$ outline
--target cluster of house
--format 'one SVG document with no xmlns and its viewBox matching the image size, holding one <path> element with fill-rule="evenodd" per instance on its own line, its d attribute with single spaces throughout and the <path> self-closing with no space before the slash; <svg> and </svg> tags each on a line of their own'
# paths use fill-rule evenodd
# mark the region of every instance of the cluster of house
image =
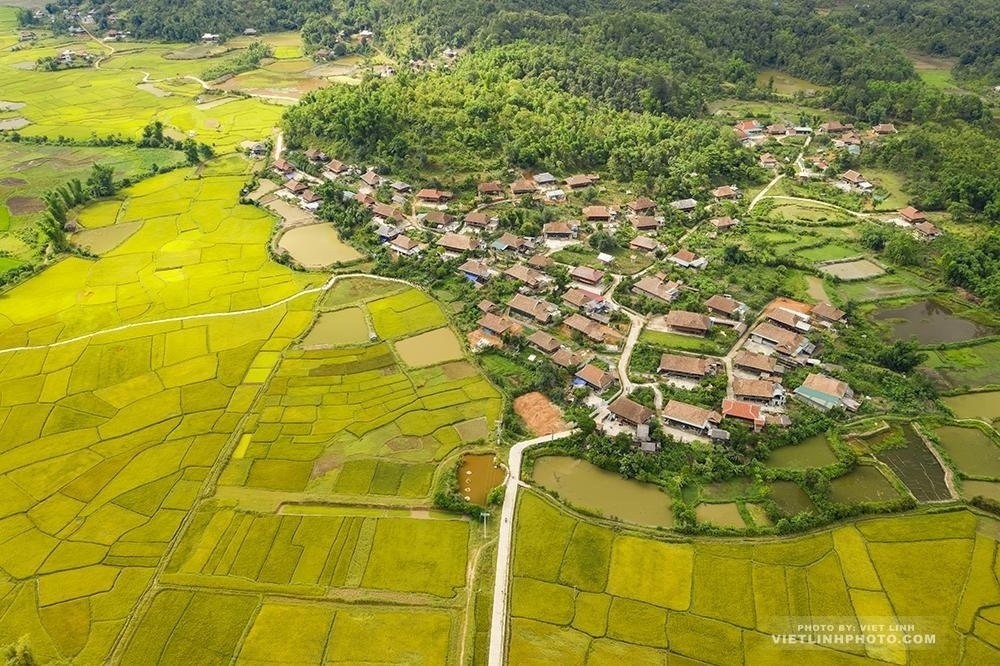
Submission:
<svg viewBox="0 0 1000 666">
<path fill-rule="evenodd" d="M 905 227 L 912 228 L 918 238 L 929 240 L 936 238 L 941 235 L 941 230 L 928 220 L 925 214 L 921 211 L 912 206 L 907 206 L 897 211 L 898 216 L 895 220 L 898 225 Z"/>
</svg>

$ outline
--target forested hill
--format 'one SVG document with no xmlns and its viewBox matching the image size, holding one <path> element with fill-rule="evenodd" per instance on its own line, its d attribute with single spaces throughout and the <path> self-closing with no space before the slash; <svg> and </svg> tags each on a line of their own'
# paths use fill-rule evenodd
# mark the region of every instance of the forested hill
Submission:
<svg viewBox="0 0 1000 666">
<path fill-rule="evenodd" d="M 126 17 L 126 26 L 135 36 L 144 39 L 160 39 L 170 41 L 198 41 L 205 32 L 229 36 L 242 33 L 246 27 L 262 31 L 298 30 L 308 17 L 329 11 L 330 0 L 117 0 L 111 5 Z"/>
</svg>

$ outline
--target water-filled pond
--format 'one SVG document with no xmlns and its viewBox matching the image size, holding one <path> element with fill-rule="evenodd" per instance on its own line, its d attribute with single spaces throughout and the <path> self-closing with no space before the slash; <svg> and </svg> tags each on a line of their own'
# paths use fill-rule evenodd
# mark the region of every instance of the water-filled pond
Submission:
<svg viewBox="0 0 1000 666">
<path fill-rule="evenodd" d="M 544 456 L 535 461 L 532 477 L 538 485 L 555 492 L 572 505 L 598 513 L 606 517 L 642 525 L 668 527 L 673 526 L 673 516 L 670 509 L 671 498 L 657 486 L 628 479 L 597 467 L 586 461 L 566 456 Z"/>
<path fill-rule="evenodd" d="M 369 342 L 370 330 L 363 309 L 356 307 L 349 307 L 337 311 L 320 313 L 315 323 L 303 339 L 302 346 L 308 348 L 341 345 L 354 345 Z"/>
<path fill-rule="evenodd" d="M 831 500 L 836 503 L 845 504 L 890 500 L 899 498 L 899 493 L 895 488 L 876 467 L 865 465 L 860 465 L 847 474 L 832 480 L 831 485 Z"/>
<path fill-rule="evenodd" d="M 927 299 L 901 307 L 879 310 L 872 315 L 877 320 L 891 324 L 894 339 L 908 339 L 914 336 L 920 344 L 934 344 L 956 342 L 991 335 L 997 332 L 995 328 L 956 315 L 947 307 L 933 300 Z"/>
<path fill-rule="evenodd" d="M 941 400 L 959 419 L 981 419 L 990 422 L 1000 418 L 1000 391 L 990 391 L 964 394 L 946 397 Z"/>
<path fill-rule="evenodd" d="M 944 426 L 934 430 L 942 447 L 959 471 L 970 476 L 1000 477 L 1000 446 L 978 428 L 951 426 Z"/>
<path fill-rule="evenodd" d="M 783 446 L 773 450 L 767 460 L 767 465 L 771 467 L 789 469 L 801 469 L 822 467 L 836 463 L 838 459 L 829 445 L 826 434 L 820 434 L 809 438 L 797 444 Z"/>
<path fill-rule="evenodd" d="M 883 450 L 876 457 L 888 465 L 907 487 L 918 501 L 931 501 L 952 499 L 944 480 L 944 471 L 933 454 L 912 427 L 908 424 L 901 427 L 905 446 Z"/>
<path fill-rule="evenodd" d="M 967 499 L 978 496 L 983 496 L 1000 502 L 1000 482 L 981 481 L 973 480 L 964 480 L 962 486 L 962 496 Z"/>
<path fill-rule="evenodd" d="M 490 490 L 502 484 L 505 478 L 505 470 L 497 464 L 495 454 L 470 454 L 462 457 L 458 472 L 458 479 L 459 491 L 466 500 L 474 504 L 484 506 Z"/>
<path fill-rule="evenodd" d="M 814 510 L 815 506 L 805 491 L 797 484 L 791 481 L 775 481 L 770 484 L 770 494 L 771 498 L 782 512 L 788 516 L 793 516 L 803 512 L 810 512 Z"/>
<path fill-rule="evenodd" d="M 337 263 L 353 261 L 361 258 L 362 254 L 342 241 L 333 227 L 326 223 L 292 228 L 282 235 L 278 243 L 279 248 L 285 250 L 293 259 L 306 268 L 323 268 Z"/>
</svg>

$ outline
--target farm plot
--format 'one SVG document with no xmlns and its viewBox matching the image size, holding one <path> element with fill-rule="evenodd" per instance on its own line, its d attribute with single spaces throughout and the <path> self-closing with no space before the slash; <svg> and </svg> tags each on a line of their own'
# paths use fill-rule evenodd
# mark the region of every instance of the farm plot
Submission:
<svg viewBox="0 0 1000 666">
<path fill-rule="evenodd" d="M 412 518 L 315 515 L 259 515 L 227 509 L 215 510 L 202 506 L 160 580 L 164 583 L 278 592 L 309 597 L 335 595 L 337 590 L 362 588 L 402 596 L 413 593 L 452 599 L 465 584 L 469 531 L 466 520 L 421 520 Z"/>
<path fill-rule="evenodd" d="M 123 663 L 164 664 L 224 664 L 235 658 L 237 663 L 253 666 L 278 663 L 290 664 L 385 663 L 446 663 L 455 639 L 459 619 L 452 609 L 439 609 L 348 605 L 319 600 L 304 602 L 265 595 L 167 589 L 158 593 L 123 653 Z M 295 640 L 289 640 L 289 628 L 294 628 Z"/>
<path fill-rule="evenodd" d="M 1000 591 L 993 565 L 998 545 L 984 519 L 966 511 L 863 520 L 803 537 L 775 540 L 719 542 L 705 539 L 673 544 L 619 534 L 572 518 L 530 492 L 520 499 L 514 556 L 509 657 L 510 663 L 604 663 L 612 658 L 629 663 L 663 663 L 673 657 L 714 664 L 779 663 L 792 660 L 826 663 L 880 660 L 896 663 L 924 661 L 955 662 L 962 653 L 992 654 L 1000 645 L 989 618 Z M 848 618 L 885 617 L 887 624 L 904 617 L 916 624 L 915 633 L 933 633 L 937 639 L 932 652 L 902 645 L 787 646 L 775 642 L 771 636 L 797 632 L 794 619 L 808 616 Z M 913 585 L 914 580 L 933 581 L 933 585 Z"/>
<path fill-rule="evenodd" d="M 293 295 L 321 278 L 303 276 L 270 261 L 264 249 L 272 224 L 266 213 L 254 207 L 235 204 L 244 180 L 243 175 L 211 175 L 195 179 L 191 170 L 184 169 L 153 177 L 124 191 L 124 201 L 98 205 L 100 215 L 123 224 L 140 223 L 140 228 L 96 261 L 73 257 L 61 261 L 31 280 L 12 289 L 0 303 L 0 346 L 8 347 L 51 342 L 126 323 L 187 315 L 259 308 Z M 83 212 L 88 222 L 101 219 L 87 214 Z"/>
<path fill-rule="evenodd" d="M 952 390 L 964 387 L 971 388 L 1000 384 L 1000 342 L 995 342 L 927 351 L 928 356 L 922 368 L 941 389 Z"/>
<path fill-rule="evenodd" d="M 820 270 L 827 274 L 841 279 L 847 281 L 860 280 L 864 280 L 880 276 L 884 274 L 885 270 L 873 262 L 867 259 L 862 259 L 853 261 L 830 263 L 821 266 Z"/>
<path fill-rule="evenodd" d="M 309 323 L 299 310 L 277 308 L 262 313 L 182 323 L 150 325 L 49 348 L 0 355 L 0 581 L 0 645 L 29 634 L 35 657 L 41 662 L 71 660 L 77 663 L 104 663 L 112 644 L 200 493 L 258 387 L 246 380 L 268 344 L 288 345 Z"/>
</svg>

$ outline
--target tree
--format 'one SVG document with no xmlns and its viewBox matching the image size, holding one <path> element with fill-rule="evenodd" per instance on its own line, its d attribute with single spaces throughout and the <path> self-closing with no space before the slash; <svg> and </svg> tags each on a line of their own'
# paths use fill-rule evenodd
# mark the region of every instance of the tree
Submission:
<svg viewBox="0 0 1000 666">
<path fill-rule="evenodd" d="M 610 253 L 618 249 L 618 242 L 612 235 L 605 231 L 601 230 L 592 234 L 588 240 L 589 245 L 600 252 Z"/>
<path fill-rule="evenodd" d="M 4 666 L 36 666 L 37 663 L 33 656 L 28 636 L 23 636 L 15 642 L 3 647 L 0 651 L 0 655 L 4 660 Z"/>
<path fill-rule="evenodd" d="M 95 164 L 92 168 L 91 172 L 87 180 L 87 189 L 92 197 L 97 198 L 112 196 L 116 190 L 114 179 L 114 171 L 112 167 L 99 164 Z"/>
<path fill-rule="evenodd" d="M 902 373 L 908 372 L 921 363 L 927 358 L 927 354 L 920 352 L 918 342 L 912 340 L 896 340 L 893 344 L 878 351 L 875 356 L 876 363 L 891 370 Z"/>
</svg>

